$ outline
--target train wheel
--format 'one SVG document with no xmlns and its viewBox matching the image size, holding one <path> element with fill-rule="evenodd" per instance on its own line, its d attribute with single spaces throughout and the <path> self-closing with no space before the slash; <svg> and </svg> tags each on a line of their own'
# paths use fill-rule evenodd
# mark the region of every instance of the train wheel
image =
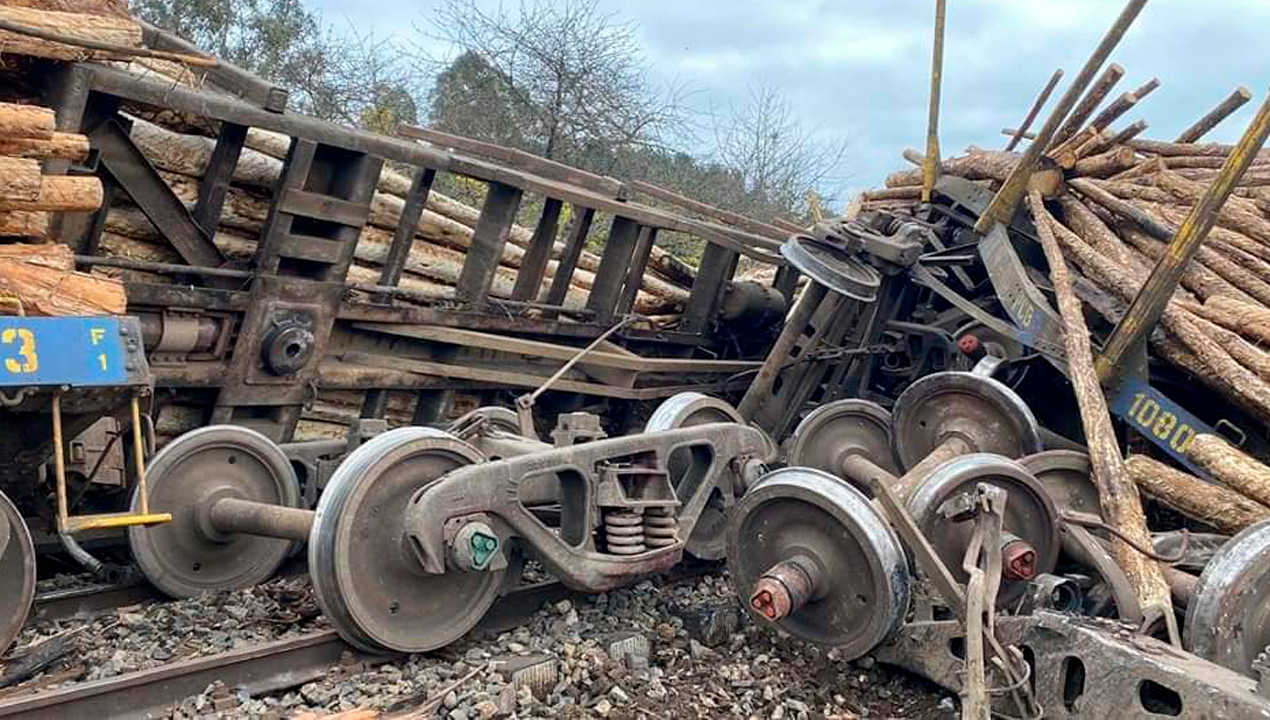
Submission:
<svg viewBox="0 0 1270 720">
<path fill-rule="evenodd" d="M 350 454 L 331 477 L 318 504 L 309 542 L 309 567 L 317 598 L 326 617 L 345 640 L 366 651 L 426 652 L 450 644 L 474 627 L 497 597 L 506 571 L 424 573 L 405 542 L 404 514 L 415 494 L 454 469 L 484 460 L 476 449 L 443 431 L 409 426 L 379 435 Z"/>
<path fill-rule="evenodd" d="M 1224 544 L 1205 568 L 1197 584 L 1194 599 L 1187 608 L 1185 627 L 1187 648 L 1196 655 L 1240 673 L 1256 677 L 1253 667 L 1257 658 L 1270 644 L 1270 605 L 1265 599 L 1270 591 L 1270 521 L 1263 521 L 1246 528 Z"/>
<path fill-rule="evenodd" d="M 162 592 L 174 598 L 192 597 L 201 593 L 244 588 L 263 582 L 275 574 L 292 549 L 291 541 L 244 534 L 225 535 L 213 529 L 205 511 L 216 499 L 228 497 L 297 508 L 301 494 L 294 469 L 281 448 L 260 433 L 240 426 L 224 425 L 197 429 L 178 437 L 156 455 L 146 471 L 151 511 L 172 513 L 173 521 L 155 527 L 129 527 L 128 537 L 132 555 L 145 577 Z M 139 498 L 133 496 L 133 512 L 139 511 Z"/>
<path fill-rule="evenodd" d="M 0 653 L 7 649 L 17 636 L 26 621 L 33 603 L 36 581 L 36 554 L 31 537 L 23 519 L 17 509 L 4 494 L 0 492 Z"/>
<path fill-rule="evenodd" d="M 656 409 L 645 425 L 644 432 L 660 432 L 707 424 L 728 422 L 744 424 L 738 412 L 725 401 L 694 392 L 683 392 L 669 398 Z M 686 552 L 699 559 L 713 561 L 723 559 L 726 552 L 727 514 L 738 494 L 735 488 L 720 486 L 711 494 L 685 545 Z M 677 492 L 681 492 L 680 481 L 687 475 L 692 458 L 690 450 L 673 451 L 668 462 L 670 478 Z"/>
</svg>

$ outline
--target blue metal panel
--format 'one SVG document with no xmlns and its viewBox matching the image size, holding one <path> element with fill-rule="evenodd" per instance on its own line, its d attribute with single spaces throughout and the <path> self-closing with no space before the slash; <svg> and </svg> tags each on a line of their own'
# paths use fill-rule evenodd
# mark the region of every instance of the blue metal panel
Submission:
<svg viewBox="0 0 1270 720">
<path fill-rule="evenodd" d="M 1120 417 L 1134 429 L 1198 475 L 1207 478 L 1207 474 L 1191 462 L 1186 454 L 1186 449 L 1197 434 L 1216 434 L 1214 429 L 1167 397 L 1140 378 L 1130 377 L 1122 382 L 1117 393 L 1109 402 L 1110 411 Z"/>
<path fill-rule="evenodd" d="M 127 357 L 119 317 L 0 317 L 0 386 L 28 386 L 51 385 L 86 386 L 121 385 L 128 381 Z"/>
</svg>

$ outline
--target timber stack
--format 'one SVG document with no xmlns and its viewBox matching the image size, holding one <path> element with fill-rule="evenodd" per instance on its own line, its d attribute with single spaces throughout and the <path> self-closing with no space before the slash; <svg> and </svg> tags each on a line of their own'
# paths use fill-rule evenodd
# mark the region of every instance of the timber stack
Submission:
<svg viewBox="0 0 1270 720">
<path fill-rule="evenodd" d="M 1044 150 L 1042 161 L 1027 184 L 1035 199 L 1014 220 L 1031 221 L 1033 236 L 1051 236 L 1061 250 L 1070 282 L 1087 315 L 1103 328 L 1092 332 L 1095 339 L 1120 322 L 1172 240 L 1237 146 L 1203 141 L 1211 130 L 1252 98 L 1248 89 L 1238 88 L 1171 141 L 1144 139 L 1148 123 L 1138 118 L 1113 127 L 1160 84 L 1155 78 L 1113 97 L 1113 92 L 1126 70 L 1114 63 L 1100 75 Z M 1149 343 L 1151 362 L 1167 365 L 1222 400 L 1262 437 L 1270 424 L 1270 150 L 1257 152 L 1215 217 L 1215 224 L 1184 272 Z M 1190 434 L 1179 445 L 1194 466 L 1219 482 L 1215 485 L 1140 453 L 1129 458 L 1125 468 L 1145 493 L 1182 514 L 1229 534 L 1270 516 L 1270 470 L 1263 452 L 1243 450 L 1215 434 Z M 941 159 L 939 173 L 976 182 L 995 193 L 1023 157 L 1012 148 L 1035 137 L 1027 128 L 1057 82 L 1058 71 L 1019 128 L 1000 131 L 1009 138 L 1006 151 L 971 147 L 962 155 Z M 922 188 L 921 154 L 906 149 L 902 157 L 917 167 L 891 173 L 881 189 L 864 191 L 852 201 L 849 217 L 870 209 L 917 214 Z M 1075 326 L 1064 313 L 1068 333 Z"/>
</svg>

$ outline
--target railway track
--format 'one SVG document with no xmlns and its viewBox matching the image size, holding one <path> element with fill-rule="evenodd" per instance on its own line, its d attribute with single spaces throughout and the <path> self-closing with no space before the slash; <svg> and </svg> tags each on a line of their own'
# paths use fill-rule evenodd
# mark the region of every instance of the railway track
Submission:
<svg viewBox="0 0 1270 720">
<path fill-rule="evenodd" d="M 403 656 L 365 653 L 345 643 L 334 630 L 325 629 L 298 636 L 87 682 L 0 699 L 0 718 L 75 720 L 97 720 L 102 717 L 163 717 L 184 698 L 203 692 L 217 680 L 232 690 L 225 698 L 232 706 L 235 691 L 241 690 L 252 696 L 279 692 L 305 684 L 335 671 L 356 673 Z M 497 635 L 527 622 L 545 603 L 585 597 L 552 580 L 519 587 L 498 600 L 473 632 L 478 635 Z M 98 612 L 157 596 L 148 586 L 121 586 L 96 591 L 80 590 L 46 594 L 41 610 L 49 616 L 70 617 L 78 613 Z M 716 565 L 695 563 L 681 567 L 666 577 L 669 584 L 697 578 Z"/>
</svg>

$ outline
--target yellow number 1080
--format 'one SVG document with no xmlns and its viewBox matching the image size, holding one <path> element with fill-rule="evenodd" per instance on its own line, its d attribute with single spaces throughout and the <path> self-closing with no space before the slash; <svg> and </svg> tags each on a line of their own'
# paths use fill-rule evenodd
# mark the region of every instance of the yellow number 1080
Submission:
<svg viewBox="0 0 1270 720">
<path fill-rule="evenodd" d="M 0 344 L 13 344 L 16 340 L 19 344 L 18 352 L 21 362 L 16 358 L 5 358 L 4 363 L 5 369 L 12 373 L 33 373 L 37 371 L 39 366 L 36 351 L 35 337 L 30 330 L 23 328 L 8 328 L 0 332 Z"/>
<path fill-rule="evenodd" d="M 1141 428 L 1163 441 L 1167 441 L 1174 451 L 1185 453 L 1196 432 L 1186 423 L 1180 423 L 1174 414 L 1161 408 L 1155 400 L 1149 398 L 1143 393 L 1136 393 L 1129 411 L 1129 418 Z"/>
</svg>

